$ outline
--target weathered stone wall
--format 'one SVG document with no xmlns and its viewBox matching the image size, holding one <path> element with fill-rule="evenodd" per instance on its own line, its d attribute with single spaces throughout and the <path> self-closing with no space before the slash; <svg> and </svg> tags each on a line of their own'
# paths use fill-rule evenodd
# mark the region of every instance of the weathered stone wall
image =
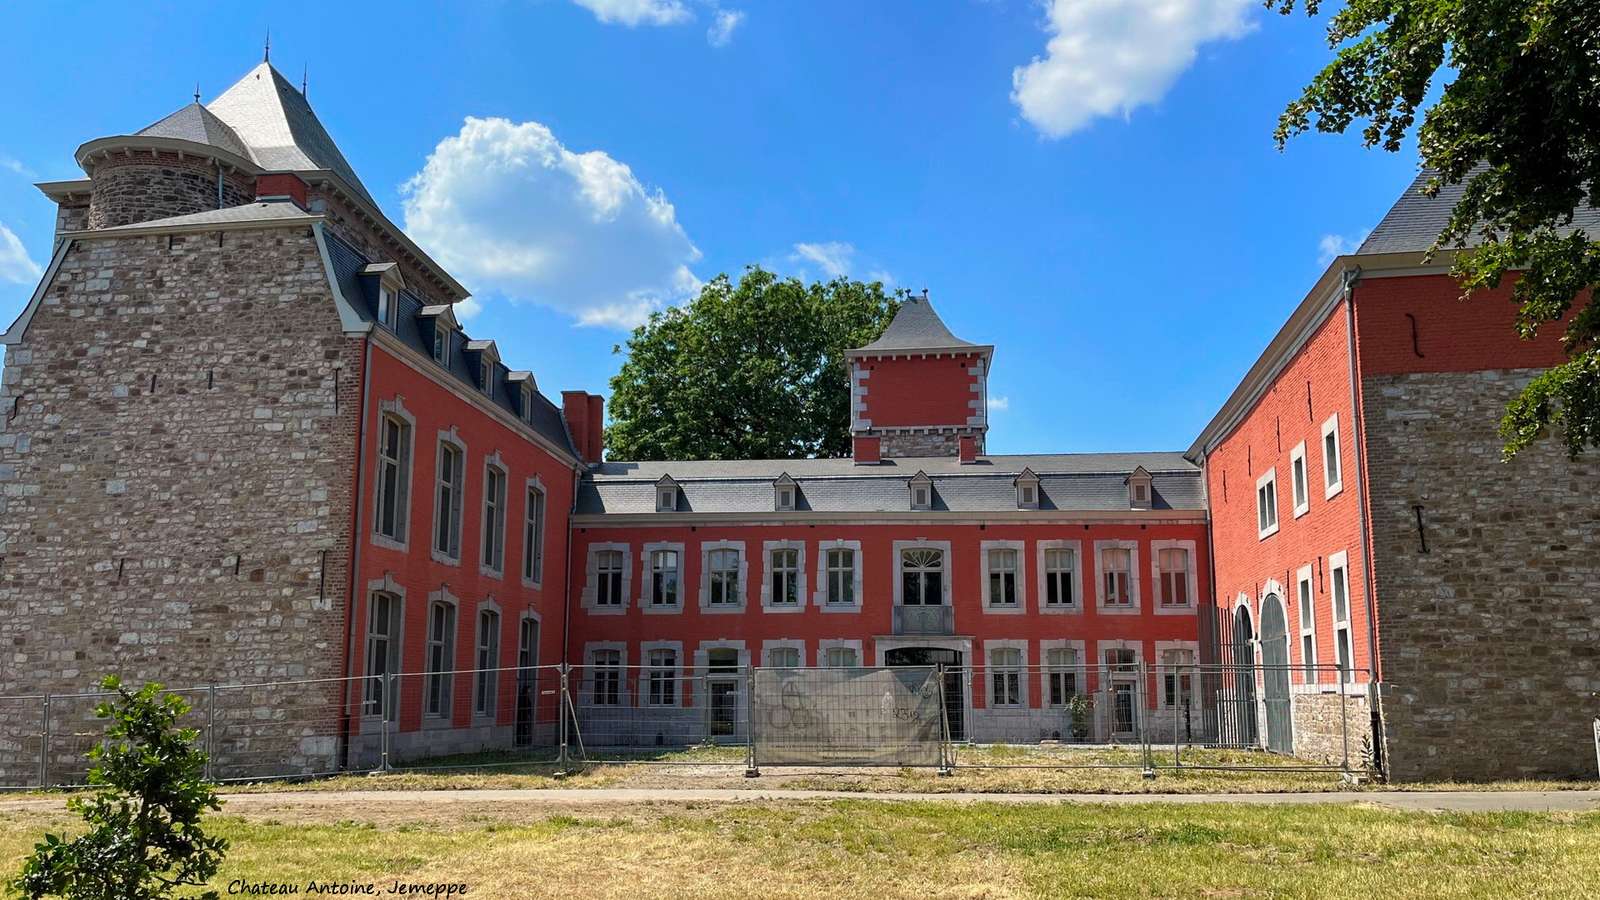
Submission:
<svg viewBox="0 0 1600 900">
<path fill-rule="evenodd" d="M 55 233 L 59 235 L 64 232 L 78 231 L 86 228 L 89 211 L 89 204 L 80 202 L 59 204 L 57 212 Z"/>
<path fill-rule="evenodd" d="M 970 434 L 975 438 L 977 454 L 985 453 L 985 435 L 981 430 L 932 432 L 873 429 L 866 434 L 881 437 L 881 457 L 888 458 L 954 457 L 959 456 L 959 437 L 963 434 Z"/>
<path fill-rule="evenodd" d="M 219 173 L 215 162 L 195 157 L 180 158 L 175 154 L 140 151 L 128 156 L 113 156 L 97 163 L 94 168 L 91 202 L 85 224 L 90 229 L 105 228 L 212 210 L 219 208 L 217 184 Z M 254 189 L 251 180 L 234 175 L 223 175 L 222 207 L 236 206 L 254 201 Z"/>
<path fill-rule="evenodd" d="M 1354 685 L 1345 693 L 1297 693 L 1292 701 L 1293 748 L 1295 756 L 1313 762 L 1335 765 L 1348 761 L 1352 768 L 1360 768 L 1370 756 L 1373 736 L 1371 709 L 1366 693 L 1367 685 Z"/>
<path fill-rule="evenodd" d="M 1435 778 L 1480 779 L 1532 776 L 1594 776 L 1592 726 L 1600 685 L 1600 503 L 1596 502 L 1600 460 L 1569 461 L 1557 441 L 1545 441 L 1503 464 L 1496 426 L 1507 401 L 1539 371 L 1526 369 L 1442 374 L 1402 374 L 1365 377 L 1362 384 L 1383 676 L 1388 688 L 1382 702 L 1390 776 L 1401 781 Z"/>
<path fill-rule="evenodd" d="M 341 677 L 362 341 L 342 335 L 320 255 L 307 228 L 98 240 L 73 244 L 20 344 L 6 354 L 2 408 L 16 407 L 0 431 L 0 644 L 0 695 L 83 690 L 105 672 L 174 685 Z M 275 705 L 296 710 L 293 722 L 274 725 L 246 694 L 218 695 L 225 727 L 213 739 L 220 752 L 284 739 L 309 755 L 333 753 L 339 691 L 309 684 L 277 692 Z M 38 713 L 32 704 L 0 704 L 0 719 L 23 720 L 34 736 L 0 735 L 0 755 L 36 772 Z M 12 764 L 0 759 L 0 777 L 16 778 Z"/>
</svg>

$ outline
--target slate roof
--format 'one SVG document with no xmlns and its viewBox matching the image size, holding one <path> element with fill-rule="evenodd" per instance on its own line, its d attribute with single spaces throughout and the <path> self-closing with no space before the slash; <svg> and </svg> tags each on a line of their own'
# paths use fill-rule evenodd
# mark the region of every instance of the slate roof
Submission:
<svg viewBox="0 0 1600 900">
<path fill-rule="evenodd" d="M 378 277 L 362 275 L 370 261 L 358 251 L 329 230 L 324 232 L 335 277 L 343 294 L 365 321 L 376 323 Z M 396 335 L 427 358 L 432 359 L 432 332 L 421 315 L 425 303 L 409 291 L 401 290 Z M 560 409 L 535 389 L 530 426 L 543 437 L 577 458 L 578 454 L 572 445 Z M 468 353 L 467 346 L 471 339 L 462 330 L 452 330 L 449 374 L 471 391 L 477 391 L 476 357 Z M 519 420 L 521 383 L 507 379 L 510 371 L 505 365 L 496 363 L 497 375 L 491 401 Z"/>
<path fill-rule="evenodd" d="M 206 106 L 209 111 L 229 126 L 248 148 L 250 158 L 266 169 L 295 171 L 330 170 L 370 203 L 374 201 L 321 123 L 302 93 L 265 60 Z"/>
<path fill-rule="evenodd" d="M 288 223 L 300 220 L 313 220 L 321 218 L 304 211 L 292 203 L 267 201 L 148 221 L 138 222 L 101 229 L 110 232 L 147 229 L 152 227 L 217 225 L 258 221 L 280 221 Z"/>
<path fill-rule="evenodd" d="M 863 347 L 848 351 L 852 355 L 868 355 L 878 353 L 901 351 L 964 349 L 991 350 L 989 346 L 976 344 L 956 337 L 943 322 L 926 297 L 914 297 L 903 302 L 892 321 L 879 338 Z"/>
<path fill-rule="evenodd" d="M 250 151 L 244 142 L 232 128 L 199 103 L 195 102 L 180 109 L 159 121 L 138 131 L 137 135 L 168 137 L 216 147 L 245 159 L 253 159 Z"/>
<path fill-rule="evenodd" d="M 909 512 L 908 480 L 920 470 L 929 476 L 934 486 L 933 512 L 973 513 L 1017 510 L 1015 477 L 1027 468 L 1039 475 L 1041 511 L 1126 511 L 1130 509 L 1125 478 L 1139 464 L 1153 473 L 1154 510 L 1200 510 L 1204 508 L 1200 469 L 1177 453 L 1111 453 L 979 457 L 979 463 L 963 465 L 955 458 L 896 459 L 873 465 L 857 465 L 849 459 L 628 462 L 606 462 L 592 468 L 580 484 L 576 511 L 581 514 L 648 514 L 656 512 L 654 486 L 659 477 L 670 474 L 680 487 L 679 513 L 770 513 L 774 511 L 773 482 L 786 471 L 797 483 L 796 510 L 803 512 Z"/>
<path fill-rule="evenodd" d="M 1423 171 L 1404 192 L 1357 250 L 1356 255 L 1427 251 L 1444 227 L 1454 206 L 1463 195 L 1465 184 L 1444 185 L 1436 197 L 1430 199 L 1419 192 L 1433 175 L 1433 171 Z M 1594 239 L 1600 239 L 1600 209 L 1581 207 L 1575 211 L 1571 228 L 1581 228 Z M 1469 239 L 1469 245 L 1475 245 L 1477 241 Z"/>
</svg>

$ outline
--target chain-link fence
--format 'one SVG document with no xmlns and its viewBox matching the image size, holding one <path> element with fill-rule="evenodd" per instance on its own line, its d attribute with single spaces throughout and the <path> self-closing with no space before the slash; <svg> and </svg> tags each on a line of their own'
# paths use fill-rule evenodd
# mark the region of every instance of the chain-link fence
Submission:
<svg viewBox="0 0 1600 900">
<path fill-rule="evenodd" d="M 182 723 L 196 729 L 210 760 L 208 776 L 217 781 L 273 780 L 401 769 L 435 771 L 534 766 L 556 771 L 596 762 L 742 766 L 752 775 L 763 766 L 1026 768 L 1202 769 L 1365 772 L 1374 769 L 1373 708 L 1368 673 L 1334 667 L 1147 663 L 1118 655 L 1099 665 L 1009 665 L 852 668 L 755 668 L 733 664 L 504 667 L 208 686 L 173 690 L 192 707 Z M 93 711 L 112 694 L 87 692 L 0 697 L 0 788 L 81 785 L 89 767 L 87 751 L 103 739 L 105 723 Z"/>
</svg>

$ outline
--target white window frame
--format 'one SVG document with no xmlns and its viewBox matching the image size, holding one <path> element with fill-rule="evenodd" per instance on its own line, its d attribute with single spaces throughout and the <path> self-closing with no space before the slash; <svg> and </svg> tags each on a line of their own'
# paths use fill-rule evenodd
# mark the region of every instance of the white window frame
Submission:
<svg viewBox="0 0 1600 900">
<path fill-rule="evenodd" d="M 1263 540 L 1278 532 L 1280 520 L 1278 498 L 1276 490 L 1276 469 L 1273 467 L 1257 479 L 1255 501 L 1258 520 L 1258 540 Z M 1270 499 L 1271 521 L 1267 520 L 1267 508 L 1262 502 L 1264 498 Z"/>
<path fill-rule="evenodd" d="M 377 308 L 377 317 L 381 325 L 391 331 L 395 331 L 398 314 L 399 299 L 398 293 L 381 284 L 378 289 Z"/>
<path fill-rule="evenodd" d="M 1058 615 L 1083 613 L 1083 594 L 1082 573 L 1084 562 L 1081 540 L 1043 540 L 1036 543 L 1037 587 L 1037 609 L 1040 613 Z M 1072 554 L 1072 567 L 1069 582 L 1072 598 L 1071 604 L 1048 604 L 1050 572 L 1047 565 L 1048 552 L 1065 550 Z"/>
<path fill-rule="evenodd" d="M 902 551 L 916 549 L 929 549 L 942 551 L 943 557 L 941 581 L 942 606 L 952 606 L 952 575 L 955 570 L 951 541 L 936 541 L 919 538 L 914 540 L 897 540 L 892 543 L 893 600 L 896 606 L 904 606 L 903 600 Z"/>
<path fill-rule="evenodd" d="M 412 483 L 415 453 L 416 428 L 414 416 L 406 410 L 401 399 L 397 397 L 390 401 L 380 401 L 376 459 L 376 469 L 372 534 L 374 543 L 391 549 L 408 551 L 412 498 Z M 385 497 L 383 489 L 385 465 L 389 462 L 384 454 L 384 427 L 392 422 L 403 428 L 398 456 L 393 462 L 396 469 L 396 518 L 395 535 L 386 534 L 381 530 L 382 514 Z"/>
<path fill-rule="evenodd" d="M 1308 564 L 1299 568 L 1295 575 L 1294 609 L 1296 620 L 1298 639 L 1295 650 L 1301 661 L 1300 668 L 1303 681 L 1307 686 L 1316 686 L 1320 680 L 1320 674 L 1316 668 L 1318 661 L 1316 636 L 1315 595 L 1315 584 L 1313 576 L 1313 566 Z"/>
<path fill-rule="evenodd" d="M 980 542 L 981 570 L 981 605 L 985 613 L 1003 615 L 1022 615 L 1028 611 L 1025 541 L 1016 540 L 986 540 Z M 993 596 L 991 551 L 1011 551 L 1015 566 L 1012 573 L 1016 603 L 996 605 Z"/>
<path fill-rule="evenodd" d="M 434 334 L 432 350 L 433 359 L 445 369 L 449 369 L 450 365 L 452 329 L 434 317 Z"/>
<path fill-rule="evenodd" d="M 1069 672 L 1075 676 L 1073 695 L 1091 697 L 1088 687 L 1089 677 L 1092 666 L 1085 657 L 1085 642 L 1081 640 L 1040 640 L 1040 708 L 1062 709 L 1066 704 L 1053 702 L 1050 680 L 1054 674 Z M 1076 663 L 1066 666 L 1051 662 L 1051 654 L 1061 651 L 1067 651 L 1075 655 Z"/>
<path fill-rule="evenodd" d="M 1355 683 L 1355 649 L 1352 626 L 1353 616 L 1351 609 L 1352 595 L 1347 551 L 1341 551 L 1328 556 L 1328 587 L 1330 619 L 1334 644 L 1334 662 L 1340 669 L 1335 680 L 1341 684 Z M 1341 598 L 1344 611 L 1342 622 L 1339 613 Z"/>
<path fill-rule="evenodd" d="M 983 644 L 985 668 L 984 689 L 987 709 L 1026 709 L 1030 706 L 1028 640 L 985 640 Z M 995 676 L 1006 671 L 1015 671 L 1018 694 L 1017 702 L 996 703 Z M 1015 666 L 1000 666 L 995 659 L 996 655 L 1008 651 L 1018 652 L 1019 663 Z"/>
<path fill-rule="evenodd" d="M 685 661 L 682 643 L 678 641 L 647 641 L 640 644 L 641 681 L 637 693 L 637 702 L 640 707 L 661 709 L 682 708 L 684 704 L 685 680 L 683 676 Z M 672 686 L 672 703 L 658 703 L 652 698 L 653 676 L 658 673 L 667 673 L 667 678 Z M 652 661 L 652 655 L 658 652 L 672 652 L 674 663 L 670 666 L 661 666 Z"/>
<path fill-rule="evenodd" d="M 539 477 L 534 476 L 526 479 L 524 494 L 524 529 L 523 542 L 522 581 L 525 586 L 537 589 L 542 588 L 545 560 L 545 534 L 548 529 L 549 494 Z M 536 491 L 539 497 L 538 516 L 534 516 L 534 504 L 530 501 Z"/>
<path fill-rule="evenodd" d="M 367 600 L 366 616 L 367 626 L 363 650 L 363 672 L 367 679 L 362 689 L 362 717 L 381 721 L 397 711 L 398 693 L 401 679 L 390 677 L 374 694 L 374 685 L 382 682 L 384 676 L 391 676 L 402 671 L 404 633 L 405 589 L 386 574 L 385 578 L 370 581 L 366 592 Z M 376 602 L 380 596 L 389 599 L 389 619 L 382 635 L 374 631 Z M 375 658 L 374 645 L 380 641 L 384 642 L 383 671 L 375 673 L 373 663 Z"/>
<path fill-rule="evenodd" d="M 1153 609 L 1156 615 L 1192 615 L 1197 607 L 1198 576 L 1197 571 L 1197 548 L 1195 540 L 1152 540 L 1150 544 L 1150 568 L 1154 600 Z M 1162 551 L 1180 550 L 1186 553 L 1185 588 L 1186 602 L 1180 605 L 1165 604 L 1166 583 L 1160 566 Z"/>
<path fill-rule="evenodd" d="M 1096 610 L 1099 615 L 1139 615 L 1142 609 L 1139 543 L 1132 540 L 1098 540 L 1093 543 L 1096 575 Z M 1128 578 L 1129 582 L 1129 604 L 1125 606 L 1113 606 L 1107 604 L 1105 555 L 1106 550 L 1125 550 L 1129 552 Z"/>
<path fill-rule="evenodd" d="M 467 471 L 468 449 L 453 427 L 439 432 L 434 461 L 433 498 L 434 517 L 429 538 L 430 554 L 435 561 L 449 565 L 459 565 L 464 541 L 464 504 Z M 442 448 L 447 444 L 458 454 L 459 464 L 455 467 L 449 509 L 441 509 L 440 494 L 444 485 L 441 469 L 444 455 Z M 441 549 L 438 545 L 438 527 L 446 515 L 451 539 L 449 548 Z"/>
<path fill-rule="evenodd" d="M 824 613 L 859 613 L 862 608 L 862 583 L 864 566 L 860 540 L 837 540 L 817 541 L 817 584 L 813 596 L 813 604 Z M 832 572 L 828 565 L 828 555 L 830 550 L 847 550 L 853 553 L 851 581 L 852 603 L 828 603 Z"/>
<path fill-rule="evenodd" d="M 795 511 L 797 503 L 797 486 L 792 480 L 775 482 L 775 511 L 784 512 Z"/>
<path fill-rule="evenodd" d="M 658 481 L 654 487 L 655 497 L 655 512 L 676 512 L 679 504 L 680 488 L 674 480 L 668 478 L 664 481 Z"/>
<path fill-rule="evenodd" d="M 817 660 L 817 666 L 821 668 L 860 668 L 865 666 L 862 650 L 862 640 L 836 639 L 826 639 L 818 641 Z M 831 666 L 828 661 L 831 650 L 847 650 L 854 654 L 854 665 L 849 667 Z"/>
<path fill-rule="evenodd" d="M 799 613 L 805 610 L 807 603 L 807 590 L 806 549 L 804 541 L 786 540 L 763 541 L 761 603 L 764 612 L 775 613 Z M 772 578 L 774 570 L 773 558 L 776 551 L 792 551 L 795 556 L 795 566 L 793 576 L 795 583 L 795 603 L 777 603 L 773 596 Z"/>
<path fill-rule="evenodd" d="M 652 615 L 680 614 L 684 608 L 687 585 L 685 545 L 680 542 L 649 542 L 642 546 L 640 554 L 640 568 L 641 574 L 638 607 L 643 614 Z M 655 561 L 656 553 L 676 553 L 676 596 L 674 602 L 667 604 L 655 604 Z"/>
<path fill-rule="evenodd" d="M 932 509 L 933 499 L 933 480 L 923 473 L 919 472 L 908 481 L 908 500 L 911 511 L 927 511 Z"/>
<path fill-rule="evenodd" d="M 806 667 L 806 644 L 804 640 L 794 639 L 763 640 L 761 657 L 763 666 L 778 668 L 772 658 L 774 651 L 791 650 L 797 654 L 797 661 L 796 666 L 802 668 Z"/>
<path fill-rule="evenodd" d="M 586 574 L 580 606 L 592 615 L 623 615 L 629 606 L 628 598 L 631 582 L 631 549 L 628 543 L 591 543 L 586 550 Z M 601 606 L 598 602 L 599 596 L 599 552 L 614 551 L 621 553 L 622 567 L 619 601 L 616 605 Z"/>
<path fill-rule="evenodd" d="M 473 688 L 473 718 L 477 720 L 496 720 L 499 710 L 499 671 L 486 671 L 501 669 L 501 650 L 504 636 L 503 619 L 499 606 L 491 599 L 485 599 L 475 611 L 474 669 Z M 485 616 L 492 616 L 494 631 L 492 642 L 485 643 Z"/>
<path fill-rule="evenodd" d="M 1340 493 L 1343 488 L 1343 475 L 1344 467 L 1342 455 L 1342 440 L 1339 430 L 1339 415 L 1335 412 L 1322 424 L 1320 445 L 1322 449 L 1325 487 L 1325 499 L 1329 499 Z M 1333 453 L 1331 458 L 1328 453 L 1328 440 L 1331 435 L 1333 442 Z M 1330 469 L 1329 464 L 1330 458 L 1334 465 Z"/>
<path fill-rule="evenodd" d="M 482 496 L 483 524 L 480 534 L 479 572 L 489 578 L 502 578 L 505 564 L 505 540 L 508 523 L 509 472 L 498 451 L 485 459 L 482 482 L 483 486 Z M 496 475 L 498 478 L 498 495 L 490 492 Z"/>
<path fill-rule="evenodd" d="M 479 389 L 485 396 L 494 397 L 494 378 L 496 363 L 486 353 L 480 353 L 479 366 Z"/>
<path fill-rule="evenodd" d="M 520 417 L 525 424 L 533 425 L 533 411 L 534 389 L 526 382 L 521 385 L 520 393 L 521 401 Z"/>
<path fill-rule="evenodd" d="M 1293 518 L 1298 518 L 1308 513 L 1310 504 L 1309 469 L 1306 457 L 1306 446 L 1304 440 L 1291 449 L 1290 458 L 1291 490 L 1293 505 Z"/>
<path fill-rule="evenodd" d="M 701 542 L 700 549 L 699 608 L 704 614 L 731 614 L 744 612 L 748 605 L 749 573 L 749 561 L 744 541 L 719 540 Z M 735 551 L 738 555 L 736 595 L 737 602 L 712 605 L 711 600 L 711 553 L 718 550 Z"/>
<path fill-rule="evenodd" d="M 436 725 L 448 725 L 453 719 L 456 660 L 458 649 L 460 602 L 446 589 L 442 588 L 429 594 L 424 624 L 423 691 L 421 706 L 424 721 Z M 444 607 L 447 611 L 446 621 L 448 633 L 435 637 L 434 626 L 435 607 Z M 429 703 L 436 679 L 440 685 L 438 692 L 441 701 L 437 710 L 430 710 Z M 440 658 L 435 666 L 435 647 L 439 652 Z"/>
<path fill-rule="evenodd" d="M 607 709 L 627 707 L 631 705 L 628 677 L 628 646 L 626 642 L 610 641 L 585 643 L 583 656 L 584 666 L 579 686 L 580 702 L 586 701 L 593 706 Z M 596 654 L 606 651 L 617 652 L 617 702 L 613 704 L 594 704 L 595 677 L 600 668 L 595 661 Z"/>
<path fill-rule="evenodd" d="M 1185 667 L 1190 680 L 1186 707 L 1192 712 L 1200 709 L 1199 699 L 1200 687 L 1199 648 L 1198 641 L 1177 640 L 1173 641 L 1157 641 L 1155 645 L 1156 674 L 1157 711 L 1183 709 L 1186 705 L 1172 704 L 1166 676 L 1175 665 Z M 1168 654 L 1187 653 L 1189 662 L 1181 664 L 1167 663 Z M 1173 673 L 1175 678 L 1179 673 Z"/>
</svg>

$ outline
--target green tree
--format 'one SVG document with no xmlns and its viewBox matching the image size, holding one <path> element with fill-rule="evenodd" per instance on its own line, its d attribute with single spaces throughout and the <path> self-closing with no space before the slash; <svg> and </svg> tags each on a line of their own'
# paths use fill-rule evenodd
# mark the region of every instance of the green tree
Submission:
<svg viewBox="0 0 1600 900">
<path fill-rule="evenodd" d="M 204 886 L 215 874 L 228 845 L 224 839 L 206 836 L 200 822 L 205 811 L 221 809 L 216 794 L 202 778 L 207 756 L 195 746 L 198 732 L 176 724 L 190 709 L 180 697 L 163 693 L 160 684 L 147 684 L 136 692 L 124 688 L 115 676 L 107 676 L 101 685 L 117 697 L 96 707 L 96 717 L 109 720 L 104 743 L 89 751 L 91 796 L 71 798 L 67 806 L 83 818 L 90 830 L 70 841 L 49 833 L 25 862 L 10 886 L 29 900 L 53 896 L 76 900 L 156 900 L 171 897 L 179 887 Z M 215 890 L 197 896 L 216 899 Z"/>
<path fill-rule="evenodd" d="M 1340 134 L 1360 118 L 1365 145 L 1396 151 L 1426 105 L 1417 135 L 1423 166 L 1435 173 L 1423 191 L 1432 197 L 1444 185 L 1464 184 L 1462 198 L 1432 249 L 1457 249 L 1453 267 L 1466 295 L 1499 285 L 1508 273 L 1521 272 L 1513 287 L 1518 333 L 1530 339 L 1543 327 L 1560 327 L 1568 361 L 1535 378 L 1510 405 L 1499 426 L 1508 458 L 1559 428 L 1571 456 L 1600 443 L 1600 310 L 1592 301 L 1592 288 L 1600 279 L 1600 237 L 1572 227 L 1573 210 L 1600 206 L 1600 3 L 1595 0 L 1351 0 L 1329 21 L 1328 40 L 1336 55 L 1282 114 L 1275 136 L 1279 145 L 1309 129 Z M 1298 0 L 1264 0 L 1268 8 L 1291 14 Z M 1451 77 L 1430 107 L 1426 106 L 1434 81 Z M 1322 0 L 1301 0 L 1306 13 L 1316 15 Z"/>
<path fill-rule="evenodd" d="M 627 341 L 625 362 L 611 382 L 610 425 L 606 437 L 608 456 L 629 460 L 770 458 L 774 459 L 848 455 L 850 450 L 848 369 L 843 352 L 876 339 L 898 309 L 898 295 L 886 294 L 882 284 L 839 279 L 807 285 L 752 266 L 735 285 L 726 274 L 709 281 L 689 304 L 653 314 Z"/>
</svg>

